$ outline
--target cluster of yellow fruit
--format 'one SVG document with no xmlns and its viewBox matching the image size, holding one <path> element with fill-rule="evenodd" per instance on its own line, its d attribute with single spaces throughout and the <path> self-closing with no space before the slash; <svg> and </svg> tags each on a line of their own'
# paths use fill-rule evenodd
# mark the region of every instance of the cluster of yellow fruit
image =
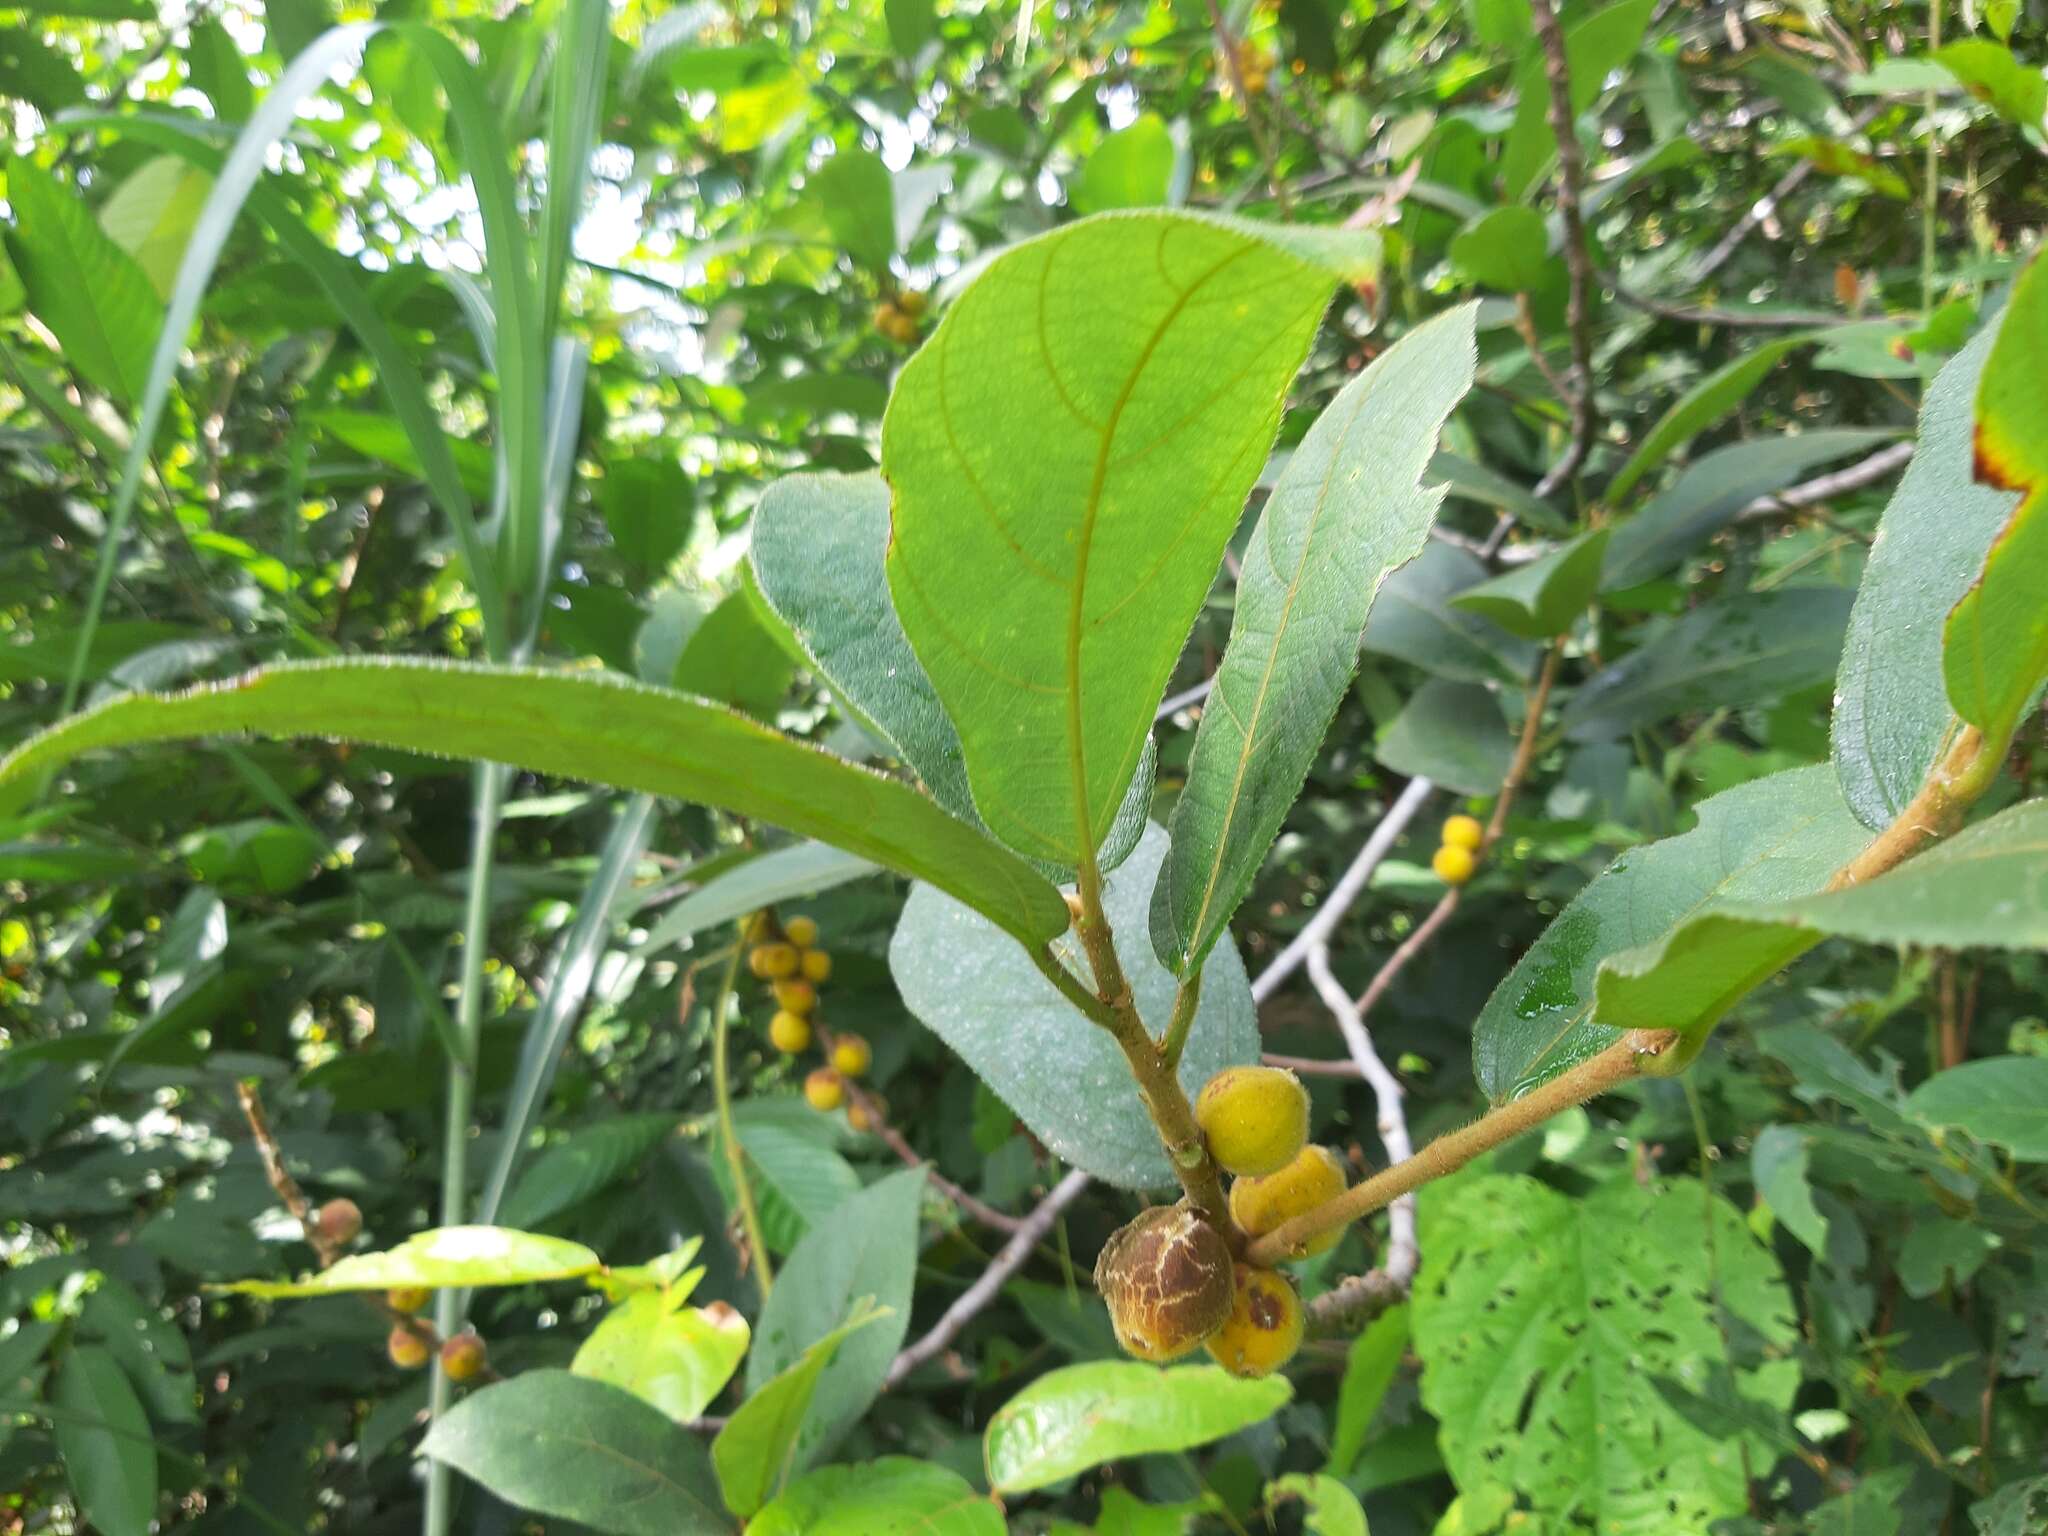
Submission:
<svg viewBox="0 0 2048 1536">
<path fill-rule="evenodd" d="M 1274 60 L 1272 54 L 1256 43 L 1245 41 L 1237 45 L 1237 72 L 1248 98 L 1266 93 Z"/>
<path fill-rule="evenodd" d="M 1483 825 L 1473 816 L 1459 814 L 1446 819 L 1441 828 L 1440 845 L 1432 857 L 1431 866 L 1438 877 L 1451 886 L 1460 886 L 1470 880 L 1476 871 L 1485 836 Z"/>
<path fill-rule="evenodd" d="M 1112 1236 L 1099 1257 L 1094 1277 L 1123 1348 L 1143 1360 L 1168 1361 L 1202 1346 L 1235 1376 L 1263 1376 L 1283 1366 L 1301 1346 L 1305 1323 L 1303 1303 L 1292 1279 L 1278 1270 L 1255 1267 L 1235 1259 L 1226 1236 L 1184 1201 L 1172 1207 L 1152 1207 Z M 1251 1065 L 1226 1069 L 1206 1084 L 1195 1105 L 1196 1117 L 1214 1161 L 1235 1177 L 1228 1195 L 1230 1222 L 1247 1237 L 1260 1237 L 1343 1193 L 1348 1181 L 1343 1162 L 1330 1149 L 1307 1142 L 1309 1100 L 1298 1078 L 1283 1069 Z M 1298 1259 L 1326 1251 L 1340 1239 L 1340 1230 L 1309 1241 L 1293 1256 Z"/>
<path fill-rule="evenodd" d="M 749 951 L 748 962 L 753 975 L 771 983 L 777 1008 L 767 1029 L 771 1043 L 784 1054 L 794 1056 L 806 1051 L 812 1044 L 819 986 L 831 977 L 832 957 L 817 945 L 819 926 L 811 917 L 793 917 L 780 927 L 781 938 L 773 937 L 773 921 L 765 914 L 757 920 L 756 935 L 768 934 Z M 828 1064 L 809 1073 L 804 1082 L 805 1099 L 813 1108 L 826 1113 L 838 1110 L 847 1099 L 846 1081 L 864 1076 L 872 1062 L 872 1051 L 862 1036 L 844 1031 L 826 1039 Z M 857 1103 L 848 1110 L 849 1123 L 857 1132 L 872 1129 L 867 1109 Z"/>
<path fill-rule="evenodd" d="M 402 1314 L 387 1337 L 387 1353 L 394 1365 L 409 1370 L 424 1366 L 433 1352 L 429 1334 L 407 1319 L 424 1308 L 432 1293 L 426 1287 L 401 1287 L 387 1291 L 384 1302 L 393 1313 Z M 488 1350 L 476 1331 L 468 1327 L 443 1342 L 440 1348 L 441 1367 L 449 1379 L 456 1382 L 471 1380 L 485 1369 Z"/>
<path fill-rule="evenodd" d="M 914 345 L 921 335 L 920 320 L 927 308 L 926 294 L 913 290 L 903 290 L 884 300 L 874 311 L 873 324 L 876 331 L 888 339 L 903 345 Z"/>
</svg>

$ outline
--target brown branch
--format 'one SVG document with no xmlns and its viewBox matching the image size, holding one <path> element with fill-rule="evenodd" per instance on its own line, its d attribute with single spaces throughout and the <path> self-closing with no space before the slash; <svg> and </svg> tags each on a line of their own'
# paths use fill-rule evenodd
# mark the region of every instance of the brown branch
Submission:
<svg viewBox="0 0 2048 1536">
<path fill-rule="evenodd" d="M 861 1109 L 873 1134 L 908 1167 L 924 1169 L 929 1184 L 964 1213 L 980 1223 L 1012 1235 L 1021 1228 L 1025 1219 L 1010 1215 L 988 1204 L 944 1176 L 888 1121 L 879 1097 L 849 1079 L 844 1086 L 850 1100 Z M 828 1037 L 825 1044 L 828 1057 L 832 1048 Z"/>
<path fill-rule="evenodd" d="M 340 1255 L 320 1230 L 310 1203 L 286 1166 L 281 1148 L 271 1128 L 254 1080 L 243 1079 L 236 1082 L 235 1089 L 238 1101 L 251 1131 L 268 1182 L 292 1216 L 298 1221 L 306 1240 L 313 1247 L 321 1269 L 329 1268 Z"/>
<path fill-rule="evenodd" d="M 1906 439 L 1880 449 L 1854 464 L 1804 482 L 1777 493 L 1756 498 L 1744 507 L 1738 515 L 1741 520 L 1760 519 L 1822 503 L 1885 478 L 1911 460 L 1917 446 L 1914 440 Z"/>
<path fill-rule="evenodd" d="M 1549 93 L 1548 116 L 1558 147 L 1557 205 L 1564 231 L 1564 253 L 1569 281 L 1566 322 L 1571 348 L 1570 383 L 1571 437 L 1567 451 L 1537 485 L 1534 494 L 1542 500 L 1577 474 L 1591 451 L 1598 424 L 1594 397 L 1592 315 L 1592 289 L 1595 280 L 1582 210 L 1585 173 L 1583 154 L 1576 135 L 1565 39 L 1552 0 L 1531 0 L 1532 20 L 1541 45 Z"/>
</svg>

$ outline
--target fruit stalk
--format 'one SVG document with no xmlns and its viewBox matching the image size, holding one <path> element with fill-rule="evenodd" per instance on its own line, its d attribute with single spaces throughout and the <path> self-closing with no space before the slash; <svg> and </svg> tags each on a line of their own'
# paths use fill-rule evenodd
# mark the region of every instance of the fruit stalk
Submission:
<svg viewBox="0 0 2048 1536">
<path fill-rule="evenodd" d="M 758 1210 L 755 1204 L 733 1118 L 728 1062 L 729 1013 L 745 942 L 744 930 L 734 945 L 713 1001 L 713 1078 L 719 1140 L 732 1177 L 760 1293 L 765 1305 L 772 1285 L 772 1271 Z"/>
</svg>

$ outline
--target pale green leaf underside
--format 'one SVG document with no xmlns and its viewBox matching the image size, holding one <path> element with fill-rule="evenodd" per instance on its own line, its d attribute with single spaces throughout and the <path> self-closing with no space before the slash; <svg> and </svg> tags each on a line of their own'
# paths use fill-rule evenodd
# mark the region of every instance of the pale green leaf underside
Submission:
<svg viewBox="0 0 2048 1536">
<path fill-rule="evenodd" d="M 1015 1494 L 1046 1486 L 1106 1462 L 1192 1448 L 1266 1419 L 1289 1401 L 1292 1389 L 1283 1375 L 1239 1380 L 1215 1365 L 1166 1368 L 1120 1361 L 1074 1365 L 1046 1374 L 1012 1398 L 992 1417 L 985 1436 L 985 1458 L 990 1484 L 998 1493 Z"/>
<path fill-rule="evenodd" d="M 1983 567 L 1985 550 L 2017 505 L 2012 494 L 1978 484 L 1973 477 L 1972 408 L 1995 332 L 1987 328 L 1944 366 L 1929 388 L 1921 410 L 1916 450 L 1884 514 L 1855 599 L 1836 683 L 1832 730 L 1832 758 L 1846 798 L 1864 824 L 1880 831 L 1913 799 L 1958 727 L 1943 681 L 1943 625 Z"/>
<path fill-rule="evenodd" d="M 397 1247 L 385 1251 L 347 1256 L 328 1268 L 298 1282 L 242 1281 L 219 1289 L 272 1298 L 313 1296 L 409 1287 L 441 1288 L 510 1285 L 569 1279 L 595 1274 L 602 1266 L 598 1255 L 583 1245 L 563 1239 L 503 1227 L 457 1226 L 419 1231 Z"/>
<path fill-rule="evenodd" d="M 965 1061 L 1057 1156 L 1107 1182 L 1125 1188 L 1162 1188 L 1173 1183 L 1173 1172 L 1133 1085 L 1123 1055 L 1109 1034 L 1075 1009 L 1018 947 L 958 903 L 927 886 L 914 888 L 891 942 L 890 968 L 907 1008 Z M 1146 937 L 1146 919 L 1167 847 L 1166 834 L 1152 825 L 1128 862 L 1105 881 L 1104 906 L 1139 1011 L 1156 1037 L 1165 1031 L 1177 988 Z M 1242 961 L 1227 939 L 1212 952 L 1179 1075 L 1191 1098 L 1220 1068 L 1258 1059 L 1258 1026 Z M 1075 935 L 1057 940 L 1053 951 L 1077 977 L 1089 974 Z"/>
<path fill-rule="evenodd" d="M 1942 948 L 2048 948 L 2048 801 L 2038 800 L 2015 806 L 1918 855 L 1884 875 L 1852 886 L 1773 902 L 1742 902 L 1702 915 L 1649 945 L 1610 956 L 1597 979 L 1597 1017 L 1616 1027 L 1692 1030 L 1711 1024 L 1741 994 L 1828 935 L 1874 943 Z"/>
<path fill-rule="evenodd" d="M 1373 243 L 1314 230 L 1273 229 L 1212 215 L 1111 213 L 1073 224 L 1004 252 L 967 288 L 899 378 L 883 426 L 883 469 L 895 493 L 888 579 L 901 624 L 960 735 L 975 806 L 999 839 L 1038 859 L 1071 866 L 1105 839 L 1138 765 L 1155 708 L 1274 436 L 1284 390 L 1301 363 L 1336 280 L 1369 271 Z"/>
<path fill-rule="evenodd" d="M 1067 928 L 1070 918 L 1058 891 L 1024 864 L 912 789 L 770 730 L 720 705 L 606 675 L 403 660 L 348 660 L 271 666 L 228 684 L 177 694 L 124 697 L 42 732 L 0 762 L 0 813 L 21 801 L 44 773 L 92 749 L 224 734 L 331 737 L 437 754 L 470 757 L 711 805 L 810 835 L 945 889 L 1026 943 L 1041 943 Z"/>
<path fill-rule="evenodd" d="M 1618 1031 L 1602 1017 L 1595 1023 L 1595 979 L 1608 957 L 1655 941 L 1713 905 L 1811 895 L 1867 844 L 1870 834 L 1849 812 L 1826 766 L 1779 772 L 1704 801 L 1695 830 L 1625 853 L 1575 897 L 1492 994 L 1474 1028 L 1474 1069 L 1483 1089 L 1496 1104 L 1517 1096 L 1612 1043 Z M 1669 1006 L 1708 1010 L 1721 999 L 1714 976 L 1703 976 Z"/>
<path fill-rule="evenodd" d="M 1601 1531 L 1700 1531 L 1746 1508 L 1745 1457 L 1736 1439 L 1709 1435 L 1669 1407 L 1654 1385 L 1662 1377 L 1703 1392 L 1710 1374 L 1731 1364 L 1716 1304 L 1779 1351 L 1796 1340 L 1789 1300 L 1776 1262 L 1749 1232 L 1736 1208 L 1691 1180 L 1613 1180 L 1578 1200 L 1523 1176 L 1494 1176 L 1442 1186 L 1424 1198 L 1420 1244 L 1424 1259 L 1412 1301 L 1424 1401 L 1441 1422 L 1438 1442 L 1455 1483 L 1467 1489 L 1491 1480 L 1515 1488 L 1539 1514 L 1572 1515 Z M 1797 1362 L 1782 1359 L 1735 1375 L 1745 1397 L 1767 1413 L 1782 1415 L 1799 1383 Z M 1774 1451 L 1760 1444 L 1752 1452 L 1767 1464 Z"/>
<path fill-rule="evenodd" d="M 1171 848 L 1152 911 L 1156 952 L 1178 973 L 1199 966 L 1249 888 L 1308 772 L 1355 667 L 1360 641 L 1378 591 L 1390 573 L 1420 553 L 1445 490 L 1419 484 L 1444 422 L 1471 385 L 1476 359 L 1473 336 L 1476 306 L 1470 304 L 1425 323 L 1386 352 L 1336 397 L 1290 457 L 1245 550 L 1230 641 L 1201 719 L 1184 789 L 1171 815 Z"/>
</svg>

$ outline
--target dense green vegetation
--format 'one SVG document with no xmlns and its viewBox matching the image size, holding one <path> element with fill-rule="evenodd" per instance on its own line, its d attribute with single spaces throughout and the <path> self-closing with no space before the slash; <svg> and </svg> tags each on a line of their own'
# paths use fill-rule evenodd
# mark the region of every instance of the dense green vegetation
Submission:
<svg viewBox="0 0 2048 1536">
<path fill-rule="evenodd" d="M 0 10 L 0 101 L 7 113 L 0 307 L 0 1531 L 805 1533 L 1900 1536 L 2048 1532 L 2048 831 L 2039 704 L 2048 673 L 2047 94 L 2038 3 L 1660 6 L 1649 0 L 1157 0 L 1132 4 L 343 0 L 36 0 Z"/>
</svg>

